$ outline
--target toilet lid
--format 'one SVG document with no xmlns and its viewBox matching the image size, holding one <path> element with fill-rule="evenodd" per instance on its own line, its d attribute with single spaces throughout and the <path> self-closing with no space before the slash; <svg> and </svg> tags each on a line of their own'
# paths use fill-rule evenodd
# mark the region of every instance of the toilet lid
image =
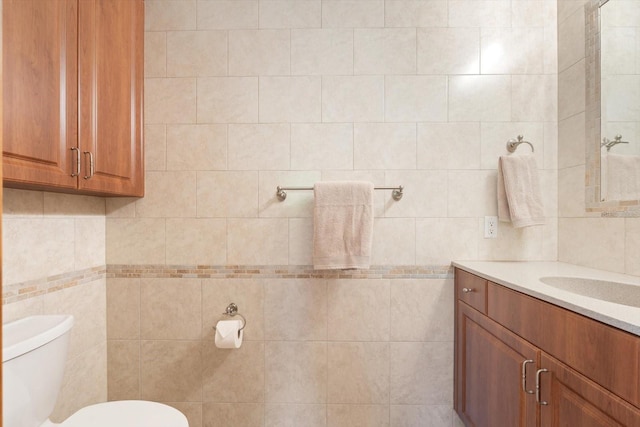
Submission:
<svg viewBox="0 0 640 427">
<path fill-rule="evenodd" d="M 85 407 L 79 410 L 61 424 L 60 427 L 188 427 L 188 422 L 185 416 L 175 408 L 157 402 L 126 400 L 124 401 L 115 401 L 96 404 Z"/>
</svg>

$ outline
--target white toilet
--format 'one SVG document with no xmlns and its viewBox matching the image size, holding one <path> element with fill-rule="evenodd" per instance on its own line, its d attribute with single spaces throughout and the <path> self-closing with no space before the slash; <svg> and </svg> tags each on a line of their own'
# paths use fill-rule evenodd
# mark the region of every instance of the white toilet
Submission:
<svg viewBox="0 0 640 427">
<path fill-rule="evenodd" d="M 96 404 L 80 409 L 60 424 L 55 424 L 48 419 L 54 408 L 62 382 L 68 346 L 69 334 L 74 322 L 73 317 L 68 315 L 46 315 L 42 316 L 32 316 L 3 325 L 3 427 L 184 427 L 188 427 L 188 421 L 182 413 L 174 408 L 160 403 L 145 401 L 116 401 Z"/>
</svg>

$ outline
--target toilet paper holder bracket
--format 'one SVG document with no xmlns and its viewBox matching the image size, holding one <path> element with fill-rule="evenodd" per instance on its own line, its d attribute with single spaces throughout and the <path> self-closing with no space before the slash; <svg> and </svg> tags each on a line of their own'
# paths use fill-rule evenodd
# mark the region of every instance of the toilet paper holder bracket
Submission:
<svg viewBox="0 0 640 427">
<path fill-rule="evenodd" d="M 245 317 L 238 312 L 238 307 L 235 303 L 231 302 L 226 308 L 224 313 L 221 314 L 224 316 L 233 317 L 237 315 L 241 318 L 243 322 L 242 326 L 238 331 L 238 332 L 243 330 L 244 329 L 246 325 L 246 321 Z M 216 328 L 216 326 L 213 326 L 214 331 Z"/>
</svg>

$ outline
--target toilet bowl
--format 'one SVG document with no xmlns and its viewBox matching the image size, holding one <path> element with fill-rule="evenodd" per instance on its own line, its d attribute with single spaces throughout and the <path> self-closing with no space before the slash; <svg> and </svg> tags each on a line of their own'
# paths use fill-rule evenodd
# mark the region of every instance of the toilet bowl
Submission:
<svg viewBox="0 0 640 427">
<path fill-rule="evenodd" d="M 155 402 L 134 400 L 116 401 L 95 404 L 80 409 L 60 424 L 53 423 L 48 419 L 54 408 L 62 382 L 69 340 L 69 333 L 75 320 L 70 315 L 45 315 L 43 316 L 32 316 L 3 325 L 3 427 L 10 427 L 188 427 L 187 419 L 181 412 L 170 406 Z"/>
</svg>

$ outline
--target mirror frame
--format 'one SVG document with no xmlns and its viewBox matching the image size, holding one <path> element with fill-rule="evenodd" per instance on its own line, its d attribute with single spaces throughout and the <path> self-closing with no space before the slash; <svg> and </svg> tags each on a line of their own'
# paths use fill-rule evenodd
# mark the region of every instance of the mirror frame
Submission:
<svg viewBox="0 0 640 427">
<path fill-rule="evenodd" d="M 600 213 L 604 216 L 621 217 L 640 217 L 640 200 L 616 201 L 602 201 L 601 188 L 601 147 L 600 143 L 601 139 L 601 46 L 600 7 L 610 0 L 589 0 L 585 5 L 585 135 L 586 139 L 585 162 L 585 207 L 587 212 Z"/>
</svg>

